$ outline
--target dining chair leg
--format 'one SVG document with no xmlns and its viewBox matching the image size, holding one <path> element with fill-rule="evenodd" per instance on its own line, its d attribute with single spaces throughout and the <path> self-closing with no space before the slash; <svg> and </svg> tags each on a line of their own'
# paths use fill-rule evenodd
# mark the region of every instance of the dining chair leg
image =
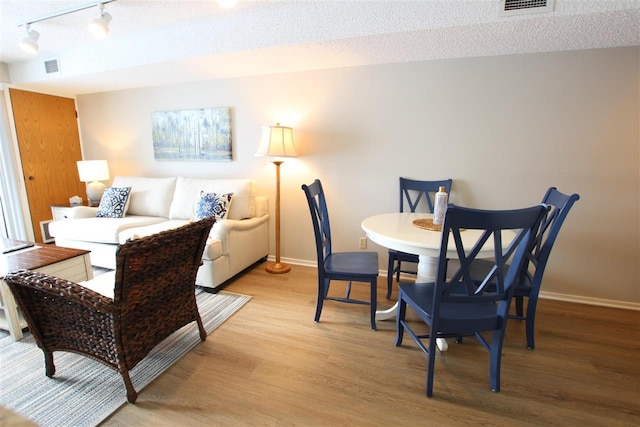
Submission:
<svg viewBox="0 0 640 427">
<path fill-rule="evenodd" d="M 526 326 L 526 331 L 527 347 L 531 350 L 535 348 L 535 343 L 534 332 L 536 311 L 537 301 L 535 298 L 529 298 L 527 304 Z"/>
<path fill-rule="evenodd" d="M 503 346 L 505 328 L 503 326 L 502 330 L 498 330 L 493 332 L 492 340 L 490 350 L 490 384 L 493 392 L 500 392 L 500 370 L 502 350 L 502 344 Z"/>
<path fill-rule="evenodd" d="M 432 397 L 433 391 L 434 374 L 435 362 L 436 349 L 437 345 L 436 341 L 437 333 L 430 331 L 429 341 L 428 356 L 427 376 L 426 393 L 427 397 Z"/>
<path fill-rule="evenodd" d="M 327 284 L 325 280 L 319 280 L 318 285 L 318 291 L 316 309 L 314 321 L 319 322 L 323 305 L 324 300 L 326 296 L 326 292 Z"/>
<path fill-rule="evenodd" d="M 515 307 L 516 315 L 520 317 L 522 317 L 524 312 L 523 308 L 524 306 L 524 297 L 521 296 L 517 296 L 513 299 L 515 299 Z"/>
<path fill-rule="evenodd" d="M 405 319 L 406 315 L 406 302 L 399 293 L 397 305 L 398 303 L 396 318 L 396 335 L 395 346 L 399 346 L 402 344 L 404 333 L 404 325 L 403 323 Z"/>
<path fill-rule="evenodd" d="M 377 304 L 377 278 L 373 278 L 371 281 L 371 300 L 370 315 L 371 327 L 373 330 L 377 330 L 375 317 L 376 316 Z"/>
</svg>

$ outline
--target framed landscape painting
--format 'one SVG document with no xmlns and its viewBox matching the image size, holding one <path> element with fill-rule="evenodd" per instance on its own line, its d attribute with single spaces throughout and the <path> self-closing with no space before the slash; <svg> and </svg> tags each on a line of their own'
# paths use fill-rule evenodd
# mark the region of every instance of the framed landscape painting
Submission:
<svg viewBox="0 0 640 427">
<path fill-rule="evenodd" d="M 232 161 L 232 146 L 230 112 L 230 108 L 211 108 L 209 109 L 199 109 L 174 111 L 152 112 L 152 131 L 154 158 L 158 160 L 209 161 Z"/>
</svg>

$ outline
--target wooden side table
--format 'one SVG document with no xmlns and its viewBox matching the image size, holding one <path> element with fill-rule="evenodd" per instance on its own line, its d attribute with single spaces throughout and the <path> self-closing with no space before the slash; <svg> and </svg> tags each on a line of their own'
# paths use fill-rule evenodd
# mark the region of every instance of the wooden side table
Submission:
<svg viewBox="0 0 640 427">
<path fill-rule="evenodd" d="M 90 251 L 61 247 L 53 245 L 42 245 L 36 244 L 31 247 L 4 254 L 0 260 L 0 329 L 8 330 L 14 340 L 20 340 L 22 336 L 22 329 L 28 325 L 20 313 L 12 293 L 3 279 L 7 273 L 20 269 L 26 269 L 33 270 L 64 279 L 75 282 L 85 281 L 93 278 L 93 274 L 89 255 Z M 3 242 L 24 243 L 7 239 L 2 238 Z M 2 246 L 11 246 L 8 243 Z"/>
</svg>

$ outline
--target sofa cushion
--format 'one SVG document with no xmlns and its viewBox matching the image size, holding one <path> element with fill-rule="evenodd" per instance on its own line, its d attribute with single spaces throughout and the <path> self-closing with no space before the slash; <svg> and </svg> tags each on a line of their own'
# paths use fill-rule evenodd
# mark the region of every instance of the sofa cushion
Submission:
<svg viewBox="0 0 640 427">
<path fill-rule="evenodd" d="M 229 193 L 220 195 L 217 193 L 208 193 L 201 191 L 200 196 L 196 203 L 194 215 L 194 220 L 197 221 L 207 217 L 213 216 L 218 220 L 224 219 L 227 213 L 229 205 L 232 199 L 233 193 Z"/>
<path fill-rule="evenodd" d="M 127 216 L 123 218 L 83 218 L 79 219 L 54 221 L 49 224 L 49 233 L 54 237 L 58 236 L 68 240 L 88 241 L 92 242 L 118 244 L 119 242 L 119 236 L 122 231 L 134 227 L 139 227 L 163 222 L 167 222 L 166 218 L 158 217 L 136 216 Z"/>
<path fill-rule="evenodd" d="M 233 193 L 233 195 L 226 219 L 240 219 L 251 218 L 254 216 L 255 204 L 254 181 L 250 179 L 201 179 L 178 177 L 176 181 L 175 194 L 171 203 L 169 215 L 169 219 L 190 219 L 194 217 L 194 208 L 201 192 L 216 193 L 220 194 Z"/>
<path fill-rule="evenodd" d="M 99 275 L 90 280 L 86 281 L 79 282 L 79 284 L 100 294 L 109 298 L 114 299 L 115 275 L 115 270 L 112 270 Z"/>
<path fill-rule="evenodd" d="M 184 226 L 190 222 L 187 220 L 167 220 L 154 224 L 128 228 L 119 232 L 119 243 L 122 244 L 131 239 L 136 239 L 179 227 Z"/>
<path fill-rule="evenodd" d="M 168 218 L 176 183 L 176 177 L 164 178 L 154 178 L 127 176 L 115 176 L 112 183 L 113 187 L 131 187 L 130 202 L 127 215 L 152 216 Z"/>
<path fill-rule="evenodd" d="M 97 217 L 112 218 L 121 218 L 125 216 L 129 203 L 129 196 L 131 191 L 131 187 L 110 187 L 105 189 L 96 214 Z"/>
</svg>

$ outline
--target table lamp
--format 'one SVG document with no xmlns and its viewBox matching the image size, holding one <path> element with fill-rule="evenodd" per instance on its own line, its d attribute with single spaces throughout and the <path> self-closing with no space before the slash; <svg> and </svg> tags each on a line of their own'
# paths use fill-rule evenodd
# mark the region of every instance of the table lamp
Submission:
<svg viewBox="0 0 640 427">
<path fill-rule="evenodd" d="M 264 126 L 260 145 L 255 155 L 260 156 L 274 157 L 273 163 L 276 167 L 276 243 L 276 251 L 275 262 L 266 264 L 266 271 L 275 274 L 280 274 L 289 272 L 292 267 L 280 261 L 280 166 L 284 161 L 283 157 L 295 157 L 296 154 L 293 142 L 292 128 L 283 126 L 278 123 L 274 126 Z"/>
<path fill-rule="evenodd" d="M 109 175 L 108 164 L 106 160 L 90 160 L 88 161 L 78 161 L 77 164 L 80 181 L 87 183 L 86 189 L 89 206 L 99 206 L 99 204 L 106 185 L 98 181 L 108 180 L 110 177 Z"/>
</svg>

